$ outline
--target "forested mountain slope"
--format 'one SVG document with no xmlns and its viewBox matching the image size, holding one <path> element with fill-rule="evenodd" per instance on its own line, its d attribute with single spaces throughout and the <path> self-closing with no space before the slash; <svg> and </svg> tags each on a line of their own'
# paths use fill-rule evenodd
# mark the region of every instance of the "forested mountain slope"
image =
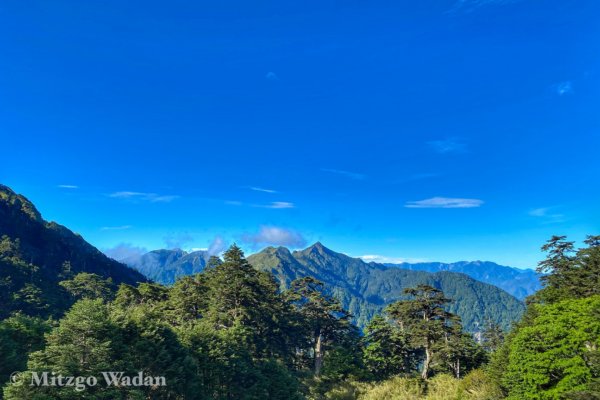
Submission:
<svg viewBox="0 0 600 400">
<path fill-rule="evenodd" d="M 519 269 L 501 265 L 487 261 L 459 261 L 461 262 L 449 263 L 432 262 L 424 263 L 414 263 L 384 264 L 387 266 L 391 266 L 405 269 L 432 272 L 446 271 L 463 273 L 479 281 L 494 285 L 506 291 L 521 300 L 541 289 L 540 274 L 533 270 L 529 269 Z"/>
<path fill-rule="evenodd" d="M 495 286 L 480 282 L 464 274 L 444 271 L 433 273 L 403 269 L 375 263 L 366 263 L 360 259 L 337 253 L 325 247 L 319 242 L 304 250 L 291 252 L 285 247 L 276 248 L 270 247 L 247 258 L 255 268 L 273 273 L 282 288 L 288 286 L 290 282 L 299 277 L 312 276 L 324 282 L 327 290 L 341 301 L 343 306 L 353 314 L 358 325 L 363 326 L 387 305 L 397 300 L 407 298 L 402 294 L 403 289 L 421 284 L 427 284 L 440 289 L 450 298 L 454 300 L 448 307 L 449 311 L 460 315 L 467 330 L 476 331 L 489 319 L 506 328 L 521 316 L 525 306 L 519 300 Z"/>
<path fill-rule="evenodd" d="M 124 283 L 133 284 L 147 280 L 143 275 L 127 266 L 109 258 L 78 235 L 58 223 L 45 221 L 32 203 L 6 186 L 0 184 L 0 305 L 0 319 L 5 317 L 16 311 L 22 311 L 31 315 L 50 316 L 60 315 L 72 304 L 72 300 L 59 282 L 70 279 L 81 272 L 94 273 L 105 279 L 110 278 L 114 284 Z"/>
</svg>

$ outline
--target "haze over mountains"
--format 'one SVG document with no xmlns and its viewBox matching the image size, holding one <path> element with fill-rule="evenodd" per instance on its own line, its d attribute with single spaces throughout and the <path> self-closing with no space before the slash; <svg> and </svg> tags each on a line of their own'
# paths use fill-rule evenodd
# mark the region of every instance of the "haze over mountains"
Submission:
<svg viewBox="0 0 600 400">
<path fill-rule="evenodd" d="M 140 256 L 131 256 L 120 261 L 137 270 L 148 278 L 158 283 L 169 285 L 174 283 L 178 277 L 196 274 L 203 270 L 210 256 L 208 251 L 196 251 L 188 253 L 180 249 L 161 249 L 148 252 Z"/>
<path fill-rule="evenodd" d="M 522 300 L 536 292 L 541 288 L 541 284 L 538 273 L 530 269 L 519 269 L 501 265 L 487 261 L 459 261 L 461 262 L 449 263 L 428 262 L 426 263 L 403 263 L 397 264 L 387 263 L 384 265 L 405 269 L 432 272 L 436 272 L 445 271 L 463 273 L 479 281 L 494 285 L 506 291 L 512 295 Z"/>
</svg>

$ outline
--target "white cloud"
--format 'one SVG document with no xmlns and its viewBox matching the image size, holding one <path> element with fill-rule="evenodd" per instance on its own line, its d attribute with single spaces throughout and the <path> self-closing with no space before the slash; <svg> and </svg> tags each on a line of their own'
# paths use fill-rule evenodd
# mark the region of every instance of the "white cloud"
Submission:
<svg viewBox="0 0 600 400">
<path fill-rule="evenodd" d="M 361 173 L 354 172 L 342 170 L 333 169 L 325 168 L 321 168 L 322 171 L 331 173 L 344 176 L 351 179 L 358 180 L 364 180 L 366 177 L 366 175 Z"/>
<path fill-rule="evenodd" d="M 432 141 L 426 143 L 436 152 L 440 154 L 465 153 L 467 150 L 467 145 L 464 143 L 454 138 L 445 139 Z"/>
<path fill-rule="evenodd" d="M 170 202 L 180 197 L 176 195 L 160 195 L 155 193 L 151 193 L 128 191 L 122 191 L 109 194 L 108 196 L 112 198 L 123 199 L 135 201 L 145 201 L 155 203 L 161 202 L 163 203 Z"/>
<path fill-rule="evenodd" d="M 129 264 L 134 264 L 143 254 L 148 253 L 146 249 L 142 247 L 135 246 L 129 243 L 120 243 L 114 247 L 103 250 L 103 253 L 109 257 L 119 261 L 127 260 Z"/>
<path fill-rule="evenodd" d="M 228 243 L 220 236 L 216 236 L 212 241 L 209 246 L 207 250 L 207 251 L 210 255 L 218 255 L 222 252 L 228 247 Z"/>
<path fill-rule="evenodd" d="M 564 214 L 553 212 L 552 210 L 556 209 L 556 207 L 542 207 L 540 208 L 536 208 L 529 211 L 529 215 L 533 217 L 540 218 L 549 223 L 558 222 L 563 222 L 565 217 Z"/>
<path fill-rule="evenodd" d="M 121 226 L 106 226 L 101 228 L 102 231 L 106 231 L 121 230 L 126 230 L 132 228 L 132 225 L 123 225 Z"/>
<path fill-rule="evenodd" d="M 262 205 L 255 205 L 255 207 L 267 208 L 274 209 L 288 209 L 295 208 L 295 204 L 291 202 L 277 201 L 276 202 L 272 202 L 268 204 Z"/>
<path fill-rule="evenodd" d="M 538 208 L 530 210 L 529 215 L 537 217 L 541 217 L 546 216 L 547 212 L 548 212 L 549 208 Z"/>
<path fill-rule="evenodd" d="M 473 208 L 480 207 L 484 202 L 478 199 L 453 198 L 437 197 L 427 199 L 418 201 L 410 201 L 405 204 L 405 208 Z"/>
<path fill-rule="evenodd" d="M 397 264 L 406 263 L 418 263 L 428 261 L 425 259 L 410 258 L 394 257 L 390 257 L 379 255 L 365 255 L 359 256 L 362 260 L 366 262 L 385 263 Z"/>
<path fill-rule="evenodd" d="M 80 188 L 76 185 L 62 184 L 61 185 L 57 185 L 58 188 L 69 189 L 76 189 Z"/>
<path fill-rule="evenodd" d="M 262 188 L 260 187 L 249 187 L 250 190 L 267 193 L 279 193 L 275 190 Z"/>
<path fill-rule="evenodd" d="M 242 235 L 242 241 L 252 245 L 253 247 L 269 245 L 279 246 L 300 247 L 304 246 L 307 242 L 300 233 L 292 229 L 283 228 L 274 226 L 261 226 L 258 233 L 250 234 L 249 233 Z"/>
<path fill-rule="evenodd" d="M 553 87 L 556 93 L 560 96 L 567 95 L 573 93 L 573 86 L 571 81 L 564 81 L 553 85 Z"/>
</svg>

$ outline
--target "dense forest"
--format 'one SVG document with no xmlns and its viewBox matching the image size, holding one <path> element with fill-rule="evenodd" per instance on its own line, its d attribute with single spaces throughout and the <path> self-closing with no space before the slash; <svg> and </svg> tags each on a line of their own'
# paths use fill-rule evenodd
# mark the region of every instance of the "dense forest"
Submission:
<svg viewBox="0 0 600 400">
<path fill-rule="evenodd" d="M 455 302 L 451 294 L 434 285 L 423 283 L 403 288 L 403 297 L 387 305 L 360 329 L 352 321 L 352 316 L 319 278 L 301 275 L 285 285 L 271 272 L 255 268 L 235 244 L 219 258 L 212 256 L 200 273 L 179 278 L 171 287 L 151 282 L 122 264 L 109 262 L 76 235 L 45 222 L 27 200 L 4 190 L 0 219 L 3 237 L 0 249 L 1 306 L 0 337 L 0 376 L 4 399 L 454 399 L 599 399 L 600 391 L 600 236 L 589 236 L 581 250 L 561 236 L 552 237 L 543 247 L 548 257 L 539 264 L 544 287 L 528 299 L 524 316 L 508 330 L 490 318 L 479 336 L 467 331 L 451 306 Z M 38 236 L 23 238 L 28 219 L 18 219 L 24 213 L 39 226 Z M 38 384 L 45 371 L 51 384 Z M 70 381 L 67 377 L 83 377 L 87 382 Z M 118 374 L 106 381 L 107 372 Z"/>
<path fill-rule="evenodd" d="M 76 301 L 60 320 L 47 320 L 17 312 L 0 323 L 3 382 L 12 371 L 25 371 L 19 379 L 29 383 L 33 372 L 51 371 L 66 376 L 99 376 L 104 371 L 122 371 L 133 376 L 139 371 L 152 376 L 164 376 L 168 385 L 141 387 L 97 385 L 78 392 L 72 387 L 42 387 L 8 384 L 3 391 L 6 399 L 210 398 L 223 399 L 363 398 L 430 399 L 444 398 L 477 399 L 595 399 L 599 395 L 600 274 L 600 237 L 589 237 L 586 247 L 575 252 L 572 244 L 557 236 L 544 247 L 550 255 L 539 267 L 547 273 L 544 289 L 530 299 L 526 315 L 506 336 L 497 325 L 489 324 L 480 343 L 462 330 L 460 319 L 443 308 L 450 300 L 440 290 L 424 285 L 406 290 L 410 298 L 389 305 L 383 315 L 373 318 L 362 336 L 336 300 L 323 294 L 322 283 L 309 277 L 294 281 L 288 290 L 281 292 L 271 275 L 252 268 L 239 248 L 232 246 L 221 259 L 213 258 L 203 273 L 179 279 L 171 288 L 146 282 L 135 286 L 123 284 L 115 291 L 112 283 L 94 274 L 81 273 L 61 284 Z"/>
</svg>

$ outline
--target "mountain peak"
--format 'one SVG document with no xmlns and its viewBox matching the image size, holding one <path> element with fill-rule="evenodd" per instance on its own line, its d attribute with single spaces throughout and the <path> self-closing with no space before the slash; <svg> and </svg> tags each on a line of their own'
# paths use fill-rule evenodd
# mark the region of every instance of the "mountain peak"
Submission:
<svg viewBox="0 0 600 400">
<path fill-rule="evenodd" d="M 15 192 L 7 186 L 0 184 L 0 206 L 3 202 L 6 207 L 13 210 L 9 212 L 15 216 L 17 214 L 26 215 L 30 219 L 41 223 L 45 223 L 41 215 L 33 203 L 23 196 Z M 4 219 L 8 219 L 8 215 L 6 215 Z"/>
<path fill-rule="evenodd" d="M 331 252 L 331 250 L 327 248 L 319 241 L 317 241 L 312 245 L 306 248 L 303 252 L 319 252 L 317 253 Z"/>
</svg>

